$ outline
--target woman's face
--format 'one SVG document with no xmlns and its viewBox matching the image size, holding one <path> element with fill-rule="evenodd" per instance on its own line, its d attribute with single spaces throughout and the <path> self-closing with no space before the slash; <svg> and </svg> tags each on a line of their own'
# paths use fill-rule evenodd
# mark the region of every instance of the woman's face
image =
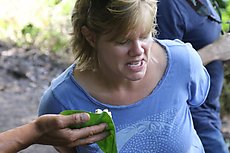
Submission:
<svg viewBox="0 0 230 153">
<path fill-rule="evenodd" d="M 150 48 L 153 40 L 152 41 L 151 33 L 145 31 L 144 26 L 141 26 L 131 33 L 126 37 L 122 37 L 115 40 L 110 41 L 111 35 L 109 34 L 101 35 L 96 42 L 95 49 L 97 51 L 98 57 L 99 67 L 99 71 L 112 78 L 121 79 L 127 79 L 131 81 L 141 80 L 146 74 L 148 64 L 150 60 L 151 52 Z"/>
</svg>

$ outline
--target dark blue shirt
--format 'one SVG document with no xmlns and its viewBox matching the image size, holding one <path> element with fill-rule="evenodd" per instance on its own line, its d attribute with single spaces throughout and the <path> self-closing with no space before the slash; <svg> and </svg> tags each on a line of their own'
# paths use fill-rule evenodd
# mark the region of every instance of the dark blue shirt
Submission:
<svg viewBox="0 0 230 153">
<path fill-rule="evenodd" d="M 221 24 L 212 20 L 210 20 L 207 16 L 203 16 L 197 13 L 190 5 L 186 0 L 159 0 L 158 5 L 158 11 L 157 18 L 158 28 L 157 26 L 158 31 L 157 38 L 162 39 L 179 39 L 185 42 L 191 43 L 193 47 L 197 50 L 213 42 L 218 39 L 221 34 Z M 206 103 L 208 107 L 216 111 L 219 111 L 220 107 L 219 101 L 219 97 L 221 93 L 223 81 L 223 65 L 221 61 L 214 61 L 209 64 L 206 67 L 210 75 L 211 79 L 211 86 L 209 94 Z M 209 0 L 200 0 L 208 9 L 211 15 L 215 17 L 217 20 L 221 20 L 219 16 L 211 4 Z"/>
</svg>

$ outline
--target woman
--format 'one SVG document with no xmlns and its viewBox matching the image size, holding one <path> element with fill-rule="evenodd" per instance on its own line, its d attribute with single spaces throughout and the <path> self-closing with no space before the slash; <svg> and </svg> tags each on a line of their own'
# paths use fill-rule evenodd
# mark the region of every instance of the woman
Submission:
<svg viewBox="0 0 230 153">
<path fill-rule="evenodd" d="M 42 98 L 39 109 L 39 115 L 50 113 L 58 113 L 66 109 L 83 110 L 94 112 L 96 108 L 105 109 L 111 111 L 116 129 L 116 140 L 119 153 L 128 152 L 162 152 L 180 152 L 203 153 L 204 151 L 201 143 L 193 127 L 192 118 L 189 109 L 190 106 L 198 106 L 202 104 L 207 95 L 209 88 L 209 76 L 206 70 L 202 65 L 201 59 L 195 50 L 189 44 L 185 44 L 180 41 L 160 40 L 152 39 L 156 32 L 155 28 L 156 6 L 157 0 L 102 0 L 77 0 L 74 9 L 72 17 L 73 30 L 72 41 L 72 47 L 75 54 L 76 62 L 67 69 L 62 74 L 52 81 L 51 86 L 47 89 Z M 89 145 L 72 148 L 72 152 L 84 153 L 102 152 L 96 144 L 89 144 Z M 64 148 L 58 149 L 64 152 Z M 195 64 L 190 62 L 196 60 Z"/>
</svg>

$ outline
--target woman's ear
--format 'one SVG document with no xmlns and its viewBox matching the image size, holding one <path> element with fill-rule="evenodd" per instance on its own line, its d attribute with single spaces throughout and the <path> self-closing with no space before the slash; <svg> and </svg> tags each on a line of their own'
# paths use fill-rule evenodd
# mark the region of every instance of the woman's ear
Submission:
<svg viewBox="0 0 230 153">
<path fill-rule="evenodd" d="M 91 31 L 90 32 L 90 28 L 89 30 L 86 26 L 82 26 L 81 31 L 82 34 L 88 42 L 92 47 L 95 47 L 96 37 L 95 33 Z"/>
</svg>

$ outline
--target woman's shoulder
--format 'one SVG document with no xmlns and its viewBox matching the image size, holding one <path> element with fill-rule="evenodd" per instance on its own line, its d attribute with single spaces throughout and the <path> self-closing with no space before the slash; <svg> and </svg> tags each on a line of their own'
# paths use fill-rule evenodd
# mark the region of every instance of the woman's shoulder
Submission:
<svg viewBox="0 0 230 153">
<path fill-rule="evenodd" d="M 72 64 L 64 71 L 51 81 L 51 83 L 48 89 L 51 91 L 49 92 L 56 96 L 55 97 L 59 99 L 63 99 L 63 97 L 64 97 L 68 98 L 69 94 L 75 90 L 76 92 L 76 87 L 78 87 L 78 85 L 74 78 L 73 77 L 73 71 L 75 67 L 75 64 Z"/>
<path fill-rule="evenodd" d="M 157 42 L 164 46 L 184 46 L 188 43 L 185 43 L 182 41 L 178 39 L 172 39 L 174 40 L 168 39 L 156 39 Z"/>
<path fill-rule="evenodd" d="M 170 63 L 180 63 L 180 64 L 185 66 L 186 68 L 189 64 L 190 66 L 190 67 L 195 63 L 200 66 L 202 65 L 202 62 L 200 57 L 196 50 L 193 47 L 190 43 L 186 43 L 178 39 L 171 40 L 165 39 L 163 40 L 157 40 L 158 43 L 165 48 L 166 52 L 168 55 L 169 64 Z"/>
<path fill-rule="evenodd" d="M 158 38 L 157 42 L 169 51 L 171 52 L 178 53 L 183 54 L 181 53 L 187 54 L 191 54 L 197 56 L 199 56 L 197 52 L 193 47 L 191 44 L 191 43 L 186 42 L 186 43 L 178 39 L 171 40 L 167 39 L 163 39 L 159 40 Z"/>
<path fill-rule="evenodd" d="M 75 65 L 76 64 L 73 64 L 71 65 L 67 68 L 60 74 L 55 78 L 51 81 L 51 85 L 49 85 L 53 88 L 52 89 L 56 88 L 61 85 L 66 81 L 70 79 L 74 69 Z"/>
<path fill-rule="evenodd" d="M 159 38 L 157 41 L 162 47 L 166 49 L 166 51 L 170 53 L 171 54 L 178 54 L 182 56 L 185 55 L 187 56 L 189 54 L 198 54 L 196 50 L 194 49 L 190 43 L 186 43 L 178 39 L 171 40 L 167 39 L 163 39 L 159 40 Z"/>
</svg>

